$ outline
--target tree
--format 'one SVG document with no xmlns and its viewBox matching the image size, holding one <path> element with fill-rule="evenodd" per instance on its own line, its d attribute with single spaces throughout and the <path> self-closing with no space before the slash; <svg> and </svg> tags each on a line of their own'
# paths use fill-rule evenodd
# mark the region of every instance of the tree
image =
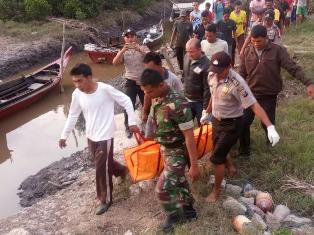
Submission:
<svg viewBox="0 0 314 235">
<path fill-rule="evenodd" d="M 26 15 L 29 19 L 36 20 L 42 20 L 44 19 L 51 14 L 52 9 L 50 5 L 47 0 L 25 0 L 25 7 Z"/>
<path fill-rule="evenodd" d="M 9 20 L 18 20 L 24 17 L 25 12 L 24 11 L 24 1 L 22 0 L 0 0 L 0 19 L 4 21 Z"/>
</svg>

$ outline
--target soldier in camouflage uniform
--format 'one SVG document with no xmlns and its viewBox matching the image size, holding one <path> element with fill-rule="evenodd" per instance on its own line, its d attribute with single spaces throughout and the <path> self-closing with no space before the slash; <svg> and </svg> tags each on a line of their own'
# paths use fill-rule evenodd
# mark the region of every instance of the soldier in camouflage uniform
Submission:
<svg viewBox="0 0 314 235">
<path fill-rule="evenodd" d="M 162 227 L 163 232 L 168 232 L 172 231 L 175 224 L 182 223 L 189 219 L 196 218 L 196 212 L 193 207 L 194 200 L 189 188 L 189 185 L 185 176 L 185 168 L 189 161 L 190 165 L 189 174 L 193 181 L 199 177 L 199 172 L 197 160 L 197 152 L 193 132 L 194 124 L 192 118 L 192 114 L 187 102 L 184 97 L 168 87 L 158 72 L 147 68 L 143 73 L 141 79 L 141 86 L 146 95 L 154 99 L 151 108 L 150 114 L 153 118 L 156 131 L 154 136 L 161 146 L 161 152 L 163 156 L 165 164 L 164 169 L 157 184 L 156 190 L 158 198 L 167 216 L 166 220 Z"/>
</svg>

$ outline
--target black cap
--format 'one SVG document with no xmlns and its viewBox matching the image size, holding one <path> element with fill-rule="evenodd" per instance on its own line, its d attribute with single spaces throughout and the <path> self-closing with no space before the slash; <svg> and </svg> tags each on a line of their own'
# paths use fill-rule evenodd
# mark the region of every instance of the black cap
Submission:
<svg viewBox="0 0 314 235">
<path fill-rule="evenodd" d="M 273 9 L 269 9 L 265 11 L 264 17 L 270 19 L 274 20 L 275 14 Z"/>
<path fill-rule="evenodd" d="M 124 37 L 128 35 L 131 35 L 136 36 L 136 32 L 132 29 L 128 28 L 130 29 L 125 30 L 122 34 L 122 37 Z"/>
<path fill-rule="evenodd" d="M 225 68 L 229 67 L 231 63 L 231 59 L 229 55 L 226 52 L 222 51 L 223 52 L 218 52 L 213 55 L 212 55 L 210 63 L 210 71 L 218 74 L 222 72 Z"/>
</svg>

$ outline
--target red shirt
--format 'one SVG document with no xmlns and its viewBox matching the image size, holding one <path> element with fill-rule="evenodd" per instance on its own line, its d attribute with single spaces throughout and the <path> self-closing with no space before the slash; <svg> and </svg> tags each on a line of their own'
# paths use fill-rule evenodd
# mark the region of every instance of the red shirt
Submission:
<svg viewBox="0 0 314 235">
<path fill-rule="evenodd" d="M 208 16 L 209 24 L 213 23 L 213 13 L 211 11 L 207 11 L 208 12 Z M 207 10 L 203 10 L 205 11 Z"/>
</svg>

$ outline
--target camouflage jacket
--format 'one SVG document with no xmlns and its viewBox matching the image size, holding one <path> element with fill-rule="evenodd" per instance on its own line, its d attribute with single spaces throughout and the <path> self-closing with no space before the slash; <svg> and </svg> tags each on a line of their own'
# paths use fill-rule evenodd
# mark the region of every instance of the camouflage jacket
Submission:
<svg viewBox="0 0 314 235">
<path fill-rule="evenodd" d="M 156 140 L 162 145 L 166 146 L 182 145 L 185 141 L 182 131 L 195 127 L 192 118 L 192 113 L 187 101 L 183 96 L 171 89 L 165 97 L 154 99 L 152 105 L 150 114 L 153 118 L 156 132 L 155 133 Z"/>
</svg>

